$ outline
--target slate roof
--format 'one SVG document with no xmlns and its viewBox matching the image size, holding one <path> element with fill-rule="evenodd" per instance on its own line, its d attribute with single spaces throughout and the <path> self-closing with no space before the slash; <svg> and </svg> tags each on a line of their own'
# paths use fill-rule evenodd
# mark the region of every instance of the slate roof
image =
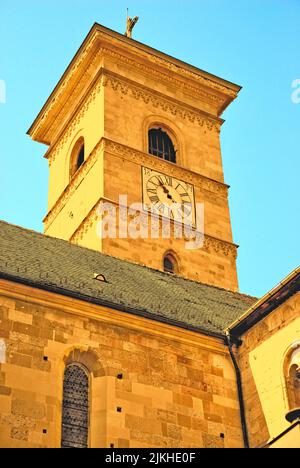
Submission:
<svg viewBox="0 0 300 468">
<path fill-rule="evenodd" d="M 256 300 L 255 298 L 185 279 L 122 260 L 85 248 L 74 245 L 66 241 L 54 238 L 0 221 L 0 277 L 83 300 L 115 309 L 143 316 L 162 322 L 166 322 L 185 328 L 194 329 L 210 335 L 224 335 L 223 330 L 244 313 Z M 100 283 L 94 279 L 94 273 L 103 274 L 109 283 Z"/>
</svg>

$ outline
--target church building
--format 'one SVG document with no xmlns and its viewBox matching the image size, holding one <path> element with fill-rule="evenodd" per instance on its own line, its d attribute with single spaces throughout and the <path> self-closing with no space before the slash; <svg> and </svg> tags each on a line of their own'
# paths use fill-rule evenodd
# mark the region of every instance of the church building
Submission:
<svg viewBox="0 0 300 468">
<path fill-rule="evenodd" d="M 224 179 L 220 142 L 223 112 L 238 96 L 241 87 L 131 39 L 134 18 L 124 36 L 98 24 L 94 25 L 28 132 L 33 140 L 48 146 L 45 156 L 49 164 L 49 194 L 43 234 L 0 221 L 0 447 L 23 448 L 255 448 L 300 447 L 300 266 L 262 298 L 253 298 L 239 292 L 236 263 L 238 247 L 233 241 L 228 198 L 229 187 Z"/>
</svg>

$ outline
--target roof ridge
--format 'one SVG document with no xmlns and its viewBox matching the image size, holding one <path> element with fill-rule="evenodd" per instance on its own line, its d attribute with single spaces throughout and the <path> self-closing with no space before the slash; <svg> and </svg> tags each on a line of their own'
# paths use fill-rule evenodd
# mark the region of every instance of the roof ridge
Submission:
<svg viewBox="0 0 300 468">
<path fill-rule="evenodd" d="M 194 280 L 187 278 L 174 274 L 170 274 L 154 268 L 138 263 L 110 255 L 106 253 L 102 252 L 86 247 L 71 243 L 70 241 L 42 233 L 33 229 L 23 227 L 0 219 L 0 225 L 2 224 L 13 227 L 21 231 L 30 233 L 40 237 L 58 241 L 67 244 L 72 248 L 83 249 L 83 250 L 92 252 L 98 255 L 104 256 L 115 260 L 121 262 L 151 271 L 155 272 L 161 275 L 161 276 L 179 279 L 179 280 L 211 288 L 231 294 L 235 296 L 256 300 L 259 298 L 237 291 L 233 291 L 219 286 L 213 285 L 203 282 Z"/>
</svg>

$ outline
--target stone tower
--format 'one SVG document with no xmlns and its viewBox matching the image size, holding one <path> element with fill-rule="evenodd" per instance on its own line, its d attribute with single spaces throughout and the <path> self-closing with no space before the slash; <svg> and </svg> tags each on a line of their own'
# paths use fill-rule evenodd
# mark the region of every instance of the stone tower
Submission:
<svg viewBox="0 0 300 468">
<path fill-rule="evenodd" d="M 220 117 L 224 110 L 236 97 L 240 87 L 99 25 L 95 24 L 30 129 L 29 134 L 34 140 L 50 146 L 45 156 L 49 163 L 49 200 L 48 213 L 44 219 L 45 233 L 117 257 L 180 275 L 187 278 L 235 291 L 238 287 L 236 268 L 237 245 L 233 244 L 228 199 L 228 187 L 224 182 L 220 144 L 220 131 L 223 121 Z M 114 206 L 118 221 L 122 210 L 133 204 L 142 203 L 141 213 L 146 221 L 153 212 L 158 224 L 158 235 L 130 237 L 119 234 L 119 229 L 113 238 L 99 234 L 99 206 L 101 202 Z M 165 210 L 164 200 L 168 203 L 175 202 L 189 209 L 191 233 L 203 232 L 204 236 L 200 248 L 187 249 L 187 238 L 175 236 L 175 229 L 180 223 L 172 214 L 169 218 L 171 228 L 169 236 L 162 236 L 162 228 L 169 212 Z M 134 216 L 127 212 L 127 222 L 134 222 Z M 197 205 L 204 207 L 200 220 Z"/>
</svg>

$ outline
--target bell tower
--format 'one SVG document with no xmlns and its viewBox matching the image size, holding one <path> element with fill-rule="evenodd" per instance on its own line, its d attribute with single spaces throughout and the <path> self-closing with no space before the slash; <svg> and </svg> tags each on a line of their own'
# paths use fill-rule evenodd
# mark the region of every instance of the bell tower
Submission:
<svg viewBox="0 0 300 468">
<path fill-rule="evenodd" d="M 45 156 L 49 163 L 49 189 L 48 212 L 44 220 L 45 234 L 63 239 L 114 256 L 198 281 L 234 291 L 238 289 L 236 266 L 237 246 L 233 243 L 228 202 L 228 187 L 224 182 L 220 144 L 221 114 L 236 97 L 241 87 L 194 67 L 102 26 L 95 24 L 30 129 L 29 134 L 33 140 L 46 144 L 49 148 Z M 135 221 L 136 216 L 127 208 L 137 203 L 141 204 L 140 214 L 143 218 L 141 225 L 151 217 L 156 219 L 156 235 L 129 236 L 120 233 L 120 224 L 125 214 L 127 224 Z M 105 236 L 99 229 L 99 208 L 101 204 L 114 206 L 117 221 L 116 236 Z M 174 234 L 186 214 L 189 220 L 188 224 L 193 236 L 202 233 L 202 241 L 197 248 L 188 249 L 186 234 L 180 238 Z M 163 232 L 165 220 L 169 221 L 169 236 Z"/>
</svg>

